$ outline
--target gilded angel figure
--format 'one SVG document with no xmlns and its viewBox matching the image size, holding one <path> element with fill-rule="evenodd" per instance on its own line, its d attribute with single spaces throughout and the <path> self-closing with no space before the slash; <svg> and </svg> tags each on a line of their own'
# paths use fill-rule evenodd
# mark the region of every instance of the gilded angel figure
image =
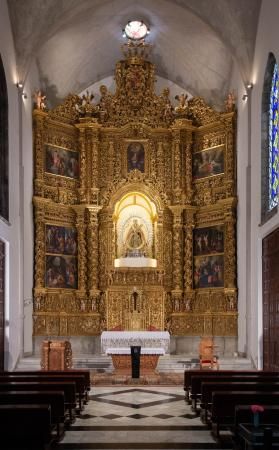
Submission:
<svg viewBox="0 0 279 450">
<path fill-rule="evenodd" d="M 34 96 L 34 100 L 36 109 L 45 110 L 46 108 L 46 95 L 43 94 L 41 90 L 39 90 L 35 92 L 33 98 Z"/>
</svg>

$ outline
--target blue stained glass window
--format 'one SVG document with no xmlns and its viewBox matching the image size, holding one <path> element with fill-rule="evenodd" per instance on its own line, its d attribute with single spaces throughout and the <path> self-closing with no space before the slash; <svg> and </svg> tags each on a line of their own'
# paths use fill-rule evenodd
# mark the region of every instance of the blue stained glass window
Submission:
<svg viewBox="0 0 279 450">
<path fill-rule="evenodd" d="M 279 144 L 278 140 L 279 126 L 278 107 L 279 105 L 279 87 L 278 66 L 276 62 L 274 65 L 270 95 L 269 110 L 269 210 L 273 209 L 274 207 L 278 205 L 279 199 Z"/>
</svg>

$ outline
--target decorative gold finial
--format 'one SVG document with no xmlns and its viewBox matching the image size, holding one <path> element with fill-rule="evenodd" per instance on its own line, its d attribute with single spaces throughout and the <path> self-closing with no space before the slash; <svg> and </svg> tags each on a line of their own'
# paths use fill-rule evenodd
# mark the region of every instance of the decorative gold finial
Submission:
<svg viewBox="0 0 279 450">
<path fill-rule="evenodd" d="M 141 64 L 146 60 L 148 59 L 152 46 L 152 45 L 145 43 L 144 39 L 141 40 L 137 42 L 130 40 L 122 46 L 122 51 L 126 59 L 132 64 Z"/>
<path fill-rule="evenodd" d="M 34 96 L 33 94 L 34 102 L 35 109 L 43 110 L 43 112 L 46 108 L 46 95 L 43 94 L 41 90 L 37 90 L 39 91 L 35 91 Z"/>
<path fill-rule="evenodd" d="M 94 95 L 87 90 L 86 93 L 87 94 L 83 94 L 82 99 L 82 103 L 80 107 L 79 108 L 79 112 L 85 116 L 85 117 L 89 117 L 96 114 L 98 111 L 98 107 L 92 103 L 93 98 L 94 100 Z"/>
</svg>

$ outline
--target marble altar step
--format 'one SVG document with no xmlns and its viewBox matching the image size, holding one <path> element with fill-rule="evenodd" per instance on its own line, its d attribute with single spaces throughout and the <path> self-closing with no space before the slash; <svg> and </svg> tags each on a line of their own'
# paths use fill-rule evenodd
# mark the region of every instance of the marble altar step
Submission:
<svg viewBox="0 0 279 450">
<path fill-rule="evenodd" d="M 198 359 L 190 357 L 186 355 L 166 355 L 160 357 L 157 369 L 159 372 L 168 373 L 170 372 L 175 373 L 183 373 L 185 369 L 194 368 L 198 367 Z M 73 366 L 76 368 L 87 368 L 93 370 L 95 370 L 100 373 L 105 372 L 109 373 L 113 371 L 112 361 L 110 356 L 102 355 L 96 355 L 83 354 L 73 358 Z M 225 369 L 248 370 L 253 368 L 251 361 L 247 358 L 242 358 L 239 357 L 235 358 L 219 358 L 220 369 Z M 29 356 L 24 358 L 21 358 L 15 370 L 40 370 L 40 357 Z"/>
</svg>

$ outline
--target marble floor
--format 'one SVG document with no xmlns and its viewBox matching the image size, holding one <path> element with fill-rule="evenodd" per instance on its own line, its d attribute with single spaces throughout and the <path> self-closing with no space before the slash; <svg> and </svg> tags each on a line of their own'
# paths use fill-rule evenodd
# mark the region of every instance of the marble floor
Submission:
<svg viewBox="0 0 279 450">
<path fill-rule="evenodd" d="M 190 406 L 184 401 L 184 392 L 182 386 L 139 387 L 135 386 L 124 387 L 114 386 L 104 387 L 94 386 L 90 393 L 90 401 L 80 416 L 66 433 L 64 439 L 56 446 L 56 450 L 123 449 L 127 450 L 144 449 L 197 449 L 201 450 L 210 449 L 232 449 L 230 435 L 225 433 L 223 443 L 218 443 L 212 438 L 209 429 L 192 412 Z"/>
</svg>

